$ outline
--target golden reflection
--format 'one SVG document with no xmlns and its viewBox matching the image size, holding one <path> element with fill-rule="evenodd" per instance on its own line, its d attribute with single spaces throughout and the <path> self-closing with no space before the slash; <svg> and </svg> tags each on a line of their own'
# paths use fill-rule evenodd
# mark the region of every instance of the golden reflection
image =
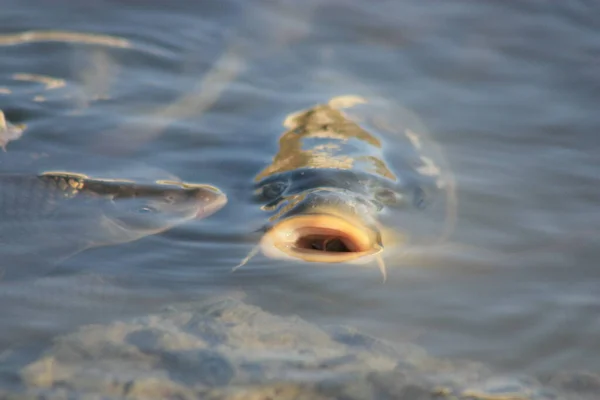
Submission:
<svg viewBox="0 0 600 400">
<path fill-rule="evenodd" d="M 309 109 L 288 115 L 283 124 L 287 129 L 279 139 L 279 150 L 269 165 L 254 178 L 257 182 L 268 176 L 302 168 L 320 168 L 351 169 L 355 168 L 357 163 L 365 164 L 362 168 L 367 171 L 378 174 L 389 179 L 396 180 L 396 176 L 389 169 L 380 154 L 382 146 L 380 140 L 351 120 L 341 110 L 367 101 L 358 96 L 340 96 L 332 99 L 328 103 L 315 106 Z M 344 150 L 350 147 L 360 154 L 355 156 Z"/>
</svg>

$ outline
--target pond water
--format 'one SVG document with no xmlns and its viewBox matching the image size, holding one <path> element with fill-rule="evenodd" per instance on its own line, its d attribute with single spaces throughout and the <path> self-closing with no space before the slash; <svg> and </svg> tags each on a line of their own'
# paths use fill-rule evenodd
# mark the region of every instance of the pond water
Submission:
<svg viewBox="0 0 600 400">
<path fill-rule="evenodd" d="M 0 159 L 21 153 L 47 155 L 67 161 L 73 171 L 100 156 L 162 168 L 186 181 L 213 184 L 228 194 L 229 204 L 215 215 L 132 243 L 86 251 L 66 261 L 55 275 L 0 288 L 1 348 L 44 343 L 83 324 L 107 321 L 127 315 L 140 315 L 177 300 L 196 299 L 239 290 L 248 294 L 248 301 L 276 314 L 296 314 L 315 324 L 344 323 L 389 340 L 408 338 L 435 356 L 479 360 L 499 370 L 533 373 L 579 368 L 600 372 L 600 254 L 598 244 L 600 191 L 600 67 L 600 4 L 592 1 L 456 1 L 426 5 L 419 1 L 381 1 L 375 6 L 361 1 L 175 1 L 165 2 L 0 0 L 0 107 L 9 122 L 28 125 L 21 138 L 10 142 Z M 375 95 L 417 114 L 441 150 L 456 180 L 458 204 L 457 225 L 447 246 L 422 250 L 417 258 L 387 258 L 388 280 L 383 285 L 376 269 L 351 266 L 324 268 L 257 257 L 235 273 L 229 273 L 251 250 L 266 214 L 249 199 L 253 179 L 275 156 L 286 115 L 343 94 Z M 108 35 L 125 41 L 74 42 L 34 40 L 14 33 L 55 30 Z M 394 137 L 384 140 L 387 154 L 394 155 Z M 11 171 L 12 163 L 4 160 L 1 171 Z"/>
</svg>

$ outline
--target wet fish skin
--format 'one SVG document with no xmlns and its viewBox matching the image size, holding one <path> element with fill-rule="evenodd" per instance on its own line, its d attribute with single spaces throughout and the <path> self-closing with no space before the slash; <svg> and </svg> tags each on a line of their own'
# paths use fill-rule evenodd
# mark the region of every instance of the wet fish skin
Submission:
<svg viewBox="0 0 600 400">
<path fill-rule="evenodd" d="M 19 174 L 0 174 L 0 278 L 0 282 L 43 273 L 70 256 L 90 248 L 124 243 L 162 232 L 182 223 L 199 218 L 205 218 L 222 208 L 227 202 L 226 196 L 218 189 L 210 185 L 188 184 L 180 182 L 158 182 L 154 184 L 139 184 L 129 181 L 92 179 L 80 174 L 60 172 L 51 172 L 39 175 Z"/>
</svg>

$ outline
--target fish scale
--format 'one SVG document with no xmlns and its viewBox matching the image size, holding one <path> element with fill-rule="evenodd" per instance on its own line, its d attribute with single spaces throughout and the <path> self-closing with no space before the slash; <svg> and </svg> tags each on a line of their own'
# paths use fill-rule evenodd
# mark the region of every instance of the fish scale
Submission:
<svg viewBox="0 0 600 400">
<path fill-rule="evenodd" d="M 5 262 L 12 256 L 21 258 L 23 252 L 29 243 L 35 243 L 41 245 L 36 248 L 28 248 L 27 251 L 31 253 L 29 258 L 34 258 L 37 254 L 50 256 L 48 250 L 60 248 L 61 255 L 65 250 L 64 243 L 70 243 L 69 247 L 82 245 L 76 239 L 77 229 L 73 229 L 72 234 L 68 234 L 69 221 L 57 222 L 56 217 L 61 208 L 68 209 L 74 206 L 69 201 L 68 192 L 59 188 L 58 182 L 49 178 L 33 176 L 0 176 L 0 217 L 2 221 L 0 225 L 0 241 Z"/>
<path fill-rule="evenodd" d="M 8 215 L 19 220 L 33 220 L 42 216 L 46 217 L 50 217 L 57 209 L 61 200 L 66 200 L 70 197 L 64 196 L 68 193 L 58 187 L 57 182 L 47 178 L 34 176 L 30 177 L 16 176 L 11 176 L 7 177 L 0 177 L 2 189 L 0 195 L 1 215 L 4 216 Z"/>
</svg>

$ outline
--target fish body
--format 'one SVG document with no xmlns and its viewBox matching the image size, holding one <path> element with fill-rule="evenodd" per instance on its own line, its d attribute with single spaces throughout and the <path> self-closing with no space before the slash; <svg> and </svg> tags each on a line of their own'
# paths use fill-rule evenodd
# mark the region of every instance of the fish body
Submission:
<svg viewBox="0 0 600 400">
<path fill-rule="evenodd" d="M 0 175 L 0 282 L 40 272 L 45 267 L 53 266 L 70 256 L 90 248 L 125 243 L 165 231 L 184 222 L 209 216 L 223 207 L 227 200 L 225 195 L 216 188 L 208 185 L 198 185 L 172 181 L 158 181 L 153 184 L 139 184 L 133 181 L 113 179 L 94 179 L 82 174 L 67 172 L 48 172 L 37 175 L 4 173 Z"/>
<path fill-rule="evenodd" d="M 279 139 L 279 150 L 270 164 L 255 177 L 255 201 L 262 204 L 262 209 L 271 213 L 258 247 L 264 255 L 275 258 L 324 263 L 363 263 L 376 260 L 385 279 L 386 274 L 381 253 L 390 243 L 389 228 L 381 221 L 387 207 L 400 208 L 411 212 L 423 209 L 428 205 L 430 189 L 439 185 L 435 178 L 422 173 L 423 160 L 419 158 L 418 148 L 406 138 L 413 155 L 405 157 L 399 152 L 391 156 L 398 158 L 395 165 L 402 165 L 402 174 L 396 174 L 386 161 L 382 138 L 364 128 L 358 118 L 350 118 L 343 110 L 368 101 L 357 96 L 333 97 L 329 102 L 289 115 L 284 122 L 286 130 Z"/>
</svg>

